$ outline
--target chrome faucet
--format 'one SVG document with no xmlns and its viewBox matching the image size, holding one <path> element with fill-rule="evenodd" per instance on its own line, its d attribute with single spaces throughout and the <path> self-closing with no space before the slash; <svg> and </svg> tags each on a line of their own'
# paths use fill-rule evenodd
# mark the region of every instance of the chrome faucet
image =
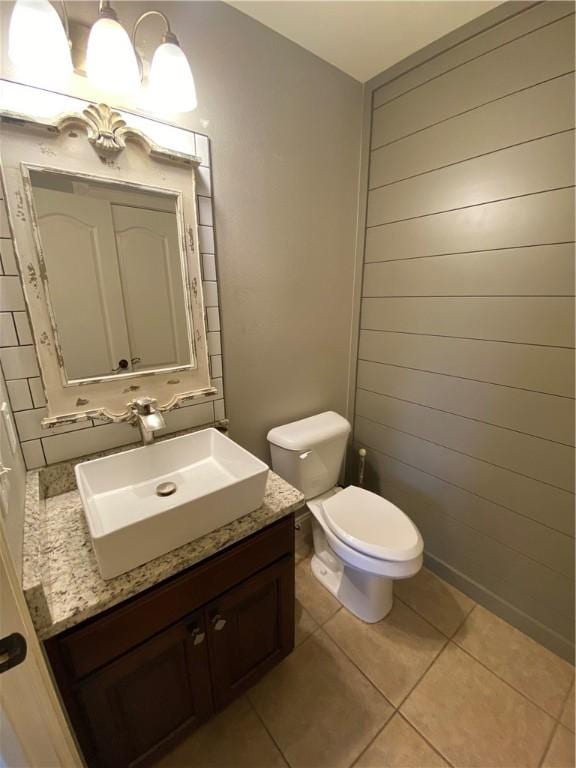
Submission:
<svg viewBox="0 0 576 768">
<path fill-rule="evenodd" d="M 143 444 L 148 445 L 153 442 L 155 432 L 165 427 L 165 422 L 161 412 L 156 409 L 157 402 L 154 398 L 146 397 L 142 397 L 134 400 L 130 403 L 130 407 L 132 415 L 130 421 L 133 424 L 139 427 Z"/>
</svg>

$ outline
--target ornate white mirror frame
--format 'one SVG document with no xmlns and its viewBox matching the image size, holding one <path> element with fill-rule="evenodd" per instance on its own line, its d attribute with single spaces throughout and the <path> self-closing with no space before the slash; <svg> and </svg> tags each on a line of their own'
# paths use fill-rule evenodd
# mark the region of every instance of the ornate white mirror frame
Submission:
<svg viewBox="0 0 576 768">
<path fill-rule="evenodd" d="M 160 410 L 168 410 L 186 401 L 212 396 L 218 392 L 210 383 L 207 343 L 203 303 L 196 209 L 196 185 L 195 170 L 201 161 L 196 156 L 160 146 L 106 105 L 90 104 L 81 112 L 63 114 L 51 119 L 2 110 L 2 173 L 17 255 L 48 406 L 48 415 L 43 424 L 50 426 L 92 418 L 121 421 L 130 417 L 130 402 L 140 396 L 154 397 Z M 77 175 L 89 180 L 172 195 L 176 201 L 179 240 L 184 267 L 191 346 L 191 365 L 68 382 L 49 298 L 47 275 L 33 202 L 30 170 Z M 70 289 L 82 289 L 81 276 L 76 276 Z"/>
</svg>

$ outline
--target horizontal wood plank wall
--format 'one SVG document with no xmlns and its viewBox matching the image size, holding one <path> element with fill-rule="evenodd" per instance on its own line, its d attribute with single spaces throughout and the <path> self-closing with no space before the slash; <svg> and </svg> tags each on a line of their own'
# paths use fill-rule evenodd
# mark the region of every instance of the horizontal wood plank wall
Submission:
<svg viewBox="0 0 576 768">
<path fill-rule="evenodd" d="M 573 654 L 574 615 L 574 4 L 563 1 L 518 6 L 518 12 L 411 68 L 372 91 L 372 123 L 366 237 L 357 378 L 355 444 L 369 449 L 368 484 L 405 509 L 422 531 L 431 566 L 566 658 Z"/>
</svg>

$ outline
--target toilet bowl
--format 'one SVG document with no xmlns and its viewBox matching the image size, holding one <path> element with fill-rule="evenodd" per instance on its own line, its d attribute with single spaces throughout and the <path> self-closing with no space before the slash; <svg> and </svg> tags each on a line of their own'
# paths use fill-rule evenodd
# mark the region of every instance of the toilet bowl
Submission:
<svg viewBox="0 0 576 768">
<path fill-rule="evenodd" d="M 393 581 L 415 575 L 422 566 L 423 541 L 417 528 L 403 511 L 383 497 L 356 486 L 340 487 L 336 485 L 343 463 L 351 424 L 334 412 L 327 412 L 276 428 L 269 432 L 273 469 L 305 494 L 308 508 L 313 516 L 314 553 L 311 564 L 314 576 L 347 608 L 365 622 L 374 623 L 386 616 L 393 606 Z"/>
<path fill-rule="evenodd" d="M 400 509 L 378 495 L 354 486 L 343 489 L 336 488 L 318 498 L 309 500 L 307 505 L 313 516 L 314 555 L 311 564 L 314 575 L 344 605 L 362 620 L 371 623 L 379 621 L 391 610 L 393 602 L 393 580 L 414 576 L 422 566 L 423 543 L 419 531 Z"/>
</svg>

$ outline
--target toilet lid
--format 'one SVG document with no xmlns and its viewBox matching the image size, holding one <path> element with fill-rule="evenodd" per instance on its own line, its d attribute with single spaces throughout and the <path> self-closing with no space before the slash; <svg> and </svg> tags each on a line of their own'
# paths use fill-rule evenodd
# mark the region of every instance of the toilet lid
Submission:
<svg viewBox="0 0 576 768">
<path fill-rule="evenodd" d="M 422 555 L 423 543 L 419 531 L 405 513 L 393 504 L 380 496 L 364 489 L 354 486 L 349 486 L 322 503 L 326 521 L 336 536 L 354 549 L 370 556 L 393 561 L 406 561 Z"/>
</svg>

